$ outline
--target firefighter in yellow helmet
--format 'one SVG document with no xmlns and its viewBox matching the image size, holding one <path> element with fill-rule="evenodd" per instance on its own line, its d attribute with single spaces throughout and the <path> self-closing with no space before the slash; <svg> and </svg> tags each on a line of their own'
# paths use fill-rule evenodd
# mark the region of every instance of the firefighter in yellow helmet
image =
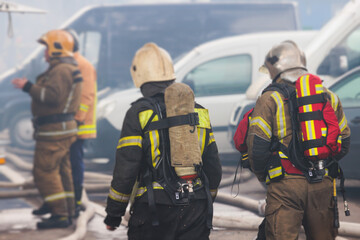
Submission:
<svg viewBox="0 0 360 240">
<path fill-rule="evenodd" d="M 84 156 L 83 146 L 86 139 L 92 139 L 96 138 L 96 114 L 97 92 L 97 77 L 95 68 L 79 51 L 79 41 L 77 33 L 72 29 L 64 29 L 71 34 L 74 40 L 74 46 L 73 48 L 74 58 L 78 64 L 79 69 L 83 78 L 83 83 L 81 95 L 80 107 L 75 116 L 75 119 L 78 124 L 78 131 L 77 140 L 72 145 L 70 149 L 70 158 L 72 169 L 72 174 L 74 183 L 75 203 L 76 201 L 75 213 L 75 217 L 79 216 L 79 212 L 82 208 L 81 201 L 83 187 L 84 169 L 83 154 Z"/>
<path fill-rule="evenodd" d="M 298 239 L 299 229 L 303 225 L 307 239 L 327 240 L 335 239 L 338 230 L 334 226 L 334 203 L 332 198 L 333 190 L 331 176 L 335 177 L 338 169 L 337 162 L 348 152 L 350 143 L 350 130 L 347 124 L 340 100 L 335 94 L 321 86 L 318 91 L 325 93 L 328 97 L 339 124 L 340 134 L 342 138 L 341 152 L 332 158 L 319 161 L 333 161 L 328 167 L 327 171 L 319 171 L 311 178 L 306 177 L 308 172 L 304 172 L 296 160 L 305 161 L 304 155 L 298 155 L 294 142 L 302 140 L 294 132 L 293 119 L 296 115 L 290 115 L 291 103 L 291 92 L 295 92 L 295 83 L 299 77 L 308 76 L 305 55 L 293 41 L 285 41 L 274 46 L 265 57 L 265 64 L 259 69 L 269 74 L 274 84 L 267 88 L 257 101 L 251 118 L 247 141 L 250 164 L 259 181 L 267 183 L 267 193 L 265 215 L 265 230 L 266 240 L 279 240 Z"/>
<path fill-rule="evenodd" d="M 135 53 L 131 68 L 131 73 L 135 86 L 140 89 L 144 97 L 135 101 L 127 112 L 118 144 L 116 154 L 116 163 L 106 208 L 107 216 L 104 221 L 108 230 L 115 230 L 120 223 L 130 199 L 135 198 L 131 206 L 128 234 L 129 239 L 209 239 L 212 217 L 212 202 L 215 198 L 221 178 L 221 167 L 216 143 L 212 131 L 207 110 L 194 102 L 194 96 L 192 90 L 186 84 L 174 83 L 175 77 L 172 61 L 167 51 L 152 43 L 147 43 Z M 188 156 L 183 158 L 189 160 L 191 164 L 179 161 L 178 156 Z M 175 113 L 183 108 L 188 114 L 180 116 Z"/>
<path fill-rule="evenodd" d="M 73 56 L 73 51 L 74 41 L 70 34 L 62 30 L 52 30 L 43 35 L 38 41 L 46 47 L 45 52 L 45 59 L 49 64 L 49 68 L 43 73 L 38 76 L 35 83 L 32 83 L 25 78 L 20 78 L 12 80 L 13 85 L 18 88 L 29 94 L 32 99 L 32 103 L 31 108 L 33 116 L 34 132 L 34 137 L 36 141 L 33 172 L 35 184 L 44 200 L 44 203 L 40 209 L 32 211 L 34 215 L 40 215 L 49 212 L 51 213 L 51 217 L 36 224 L 39 229 L 68 227 L 71 223 L 71 218 L 74 214 L 74 200 L 73 183 L 71 173 L 71 167 L 69 159 L 69 150 L 72 143 L 76 140 L 77 130 L 77 124 L 74 117 L 79 107 L 82 83 L 82 77 Z"/>
</svg>

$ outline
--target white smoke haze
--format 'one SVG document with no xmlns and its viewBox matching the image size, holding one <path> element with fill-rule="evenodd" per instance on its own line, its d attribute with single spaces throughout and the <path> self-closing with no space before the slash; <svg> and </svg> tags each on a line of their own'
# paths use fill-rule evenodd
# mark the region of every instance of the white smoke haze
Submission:
<svg viewBox="0 0 360 240">
<path fill-rule="evenodd" d="M 71 0 L 58 0 L 54 1 L 44 0 L 7 0 L 6 2 L 22 4 L 47 11 L 47 14 L 26 14 L 12 13 L 13 38 L 8 37 L 8 26 L 9 22 L 8 13 L 0 12 L 0 74 L 5 71 L 13 67 L 19 66 L 24 59 L 38 46 L 37 39 L 48 30 L 58 28 L 70 17 L 82 8 L 90 5 L 109 4 L 134 3 L 138 3 L 193 2 L 212 2 L 209 0 L 184 0 L 180 1 L 170 0 Z M 348 0 L 297 0 L 298 4 L 300 19 L 303 29 L 318 29 L 336 13 Z M 232 2 L 289 2 L 292 0 L 234 0 Z M 321 19 L 316 21 L 320 23 L 320 25 L 309 27 L 311 21 L 311 17 L 316 17 Z M 221 2 L 221 0 L 212 0 L 215 2 Z"/>
</svg>

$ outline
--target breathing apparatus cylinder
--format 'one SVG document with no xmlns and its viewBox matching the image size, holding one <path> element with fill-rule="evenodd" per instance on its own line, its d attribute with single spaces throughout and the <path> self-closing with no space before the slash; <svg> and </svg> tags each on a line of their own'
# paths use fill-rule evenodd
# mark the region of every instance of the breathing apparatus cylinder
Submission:
<svg viewBox="0 0 360 240">
<path fill-rule="evenodd" d="M 187 180 L 197 177 L 196 166 L 201 165 L 202 160 L 198 138 L 197 126 L 181 125 L 180 126 L 169 127 L 170 148 L 171 158 L 171 164 L 175 169 L 176 174 L 181 178 Z M 194 94 L 192 90 L 188 85 L 181 83 L 175 83 L 166 88 L 165 93 L 165 101 L 167 117 L 170 117 L 182 115 L 186 115 L 190 113 L 194 113 L 195 102 L 194 101 Z"/>
</svg>

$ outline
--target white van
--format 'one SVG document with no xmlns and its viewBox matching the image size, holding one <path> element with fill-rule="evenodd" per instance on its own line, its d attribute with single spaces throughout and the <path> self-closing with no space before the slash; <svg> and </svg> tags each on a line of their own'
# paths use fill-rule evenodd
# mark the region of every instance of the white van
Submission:
<svg viewBox="0 0 360 240">
<path fill-rule="evenodd" d="M 360 65 L 360 0 L 350 0 L 339 13 L 328 22 L 317 34 L 304 50 L 307 60 L 307 67 L 309 71 L 322 77 L 325 86 L 330 86 L 336 78 L 348 71 Z M 258 78 L 255 85 L 250 86 L 246 94 L 249 99 L 255 99 L 261 91 L 270 81 L 268 77 L 264 75 Z"/>
<path fill-rule="evenodd" d="M 263 61 L 265 55 L 269 48 L 276 43 L 284 40 L 291 39 L 298 43 L 301 47 L 305 47 L 307 43 L 311 40 L 316 33 L 315 31 L 285 31 L 283 32 L 276 32 L 249 34 L 225 38 L 209 42 L 201 45 L 195 48 L 176 62 L 175 69 L 178 82 L 183 82 L 188 84 L 193 88 L 197 102 L 209 109 L 212 126 L 219 150 L 221 154 L 233 153 L 233 149 L 227 139 L 228 121 L 231 111 L 236 103 L 240 102 L 246 98 L 245 93 L 248 87 L 259 77 L 258 68 Z M 116 92 L 98 102 L 98 117 L 99 128 L 103 133 L 119 135 L 125 114 L 131 103 L 142 96 L 139 89 L 131 89 L 123 91 Z M 109 144 L 97 140 L 98 144 L 91 145 L 97 149 L 97 155 L 101 150 L 103 144 Z"/>
<path fill-rule="evenodd" d="M 298 30 L 300 26 L 297 13 L 297 5 L 293 3 L 212 3 L 208 2 L 198 3 L 179 3 L 169 1 L 168 3 L 130 4 L 88 6 L 81 10 L 59 28 L 73 28 L 79 35 L 81 53 L 96 67 L 98 80 L 98 89 L 102 91 L 117 91 L 132 88 L 133 86 L 129 70 L 134 52 L 147 42 L 153 41 L 168 50 L 171 55 L 175 58 L 189 51 L 201 43 L 219 38 L 252 32 L 269 31 Z M 32 136 L 32 125 L 30 119 L 30 98 L 25 94 L 21 94 L 11 85 L 11 79 L 18 77 L 26 77 L 32 81 L 48 67 L 44 60 L 42 48 L 40 47 L 26 59 L 19 67 L 11 69 L 0 75 L 0 131 L 8 128 L 12 145 L 21 148 L 31 148 L 35 145 Z M 268 21 L 270 17 L 272 21 Z"/>
</svg>

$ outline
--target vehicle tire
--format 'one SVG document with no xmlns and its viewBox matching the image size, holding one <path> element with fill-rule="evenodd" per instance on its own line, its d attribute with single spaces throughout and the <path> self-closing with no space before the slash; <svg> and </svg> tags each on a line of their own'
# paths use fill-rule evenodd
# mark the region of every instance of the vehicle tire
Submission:
<svg viewBox="0 0 360 240">
<path fill-rule="evenodd" d="M 35 142 L 33 138 L 33 133 L 34 131 L 33 126 L 31 120 L 31 113 L 27 110 L 21 110 L 13 115 L 12 118 L 8 121 L 10 122 L 9 127 L 9 134 L 12 146 L 17 147 L 23 149 L 33 149 L 35 144 Z"/>
</svg>

